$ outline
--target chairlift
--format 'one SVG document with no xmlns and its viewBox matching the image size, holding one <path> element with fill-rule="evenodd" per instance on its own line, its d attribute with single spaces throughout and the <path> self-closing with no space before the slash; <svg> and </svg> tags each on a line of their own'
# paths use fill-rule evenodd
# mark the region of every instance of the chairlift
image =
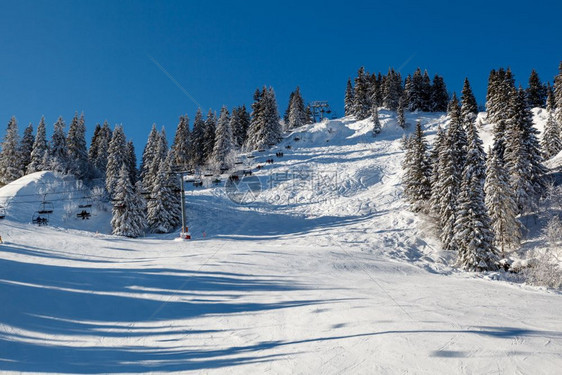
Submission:
<svg viewBox="0 0 562 375">
<path fill-rule="evenodd" d="M 255 156 L 251 154 L 246 156 L 248 159 L 252 159 L 256 157 Z"/>
<path fill-rule="evenodd" d="M 259 152 L 265 152 L 265 149 L 261 148 L 261 149 L 256 150 Z"/>
<path fill-rule="evenodd" d="M 91 208 L 92 206 L 92 202 L 91 198 L 87 197 L 85 197 L 81 199 L 78 205 L 78 208 Z"/>
<path fill-rule="evenodd" d="M 205 172 L 204 177 L 212 177 L 213 175 L 213 173 L 206 173 Z"/>
<path fill-rule="evenodd" d="M 42 215 L 49 214 L 53 213 L 54 209 L 53 202 L 43 201 L 40 205 L 39 207 L 38 214 Z"/>
<path fill-rule="evenodd" d="M 5 206 L 0 206 L 0 219 L 4 219 L 6 216 L 6 211 L 4 207 Z"/>
<path fill-rule="evenodd" d="M 197 180 L 193 182 L 193 186 L 196 187 L 202 187 L 203 185 L 203 181 L 199 180 Z"/>
<path fill-rule="evenodd" d="M 223 173 L 227 172 L 229 169 L 230 168 L 223 167 L 221 169 L 220 167 L 220 172 Z"/>
<path fill-rule="evenodd" d="M 47 216 L 43 216 L 38 211 L 34 213 L 32 217 L 32 223 L 40 226 L 43 225 L 47 225 L 48 223 L 48 218 Z"/>
<path fill-rule="evenodd" d="M 213 184 L 217 185 L 221 183 L 221 180 L 219 178 L 215 178 L 212 182 L 213 182 Z"/>
<path fill-rule="evenodd" d="M 82 219 L 83 220 L 89 219 L 91 216 L 91 212 L 90 212 L 86 209 L 84 209 L 80 211 L 82 212 L 77 213 L 77 217 Z"/>
<path fill-rule="evenodd" d="M 238 160 L 237 161 L 236 160 L 234 164 L 236 165 L 240 165 L 244 163 L 243 162 L 239 160 Z"/>
</svg>

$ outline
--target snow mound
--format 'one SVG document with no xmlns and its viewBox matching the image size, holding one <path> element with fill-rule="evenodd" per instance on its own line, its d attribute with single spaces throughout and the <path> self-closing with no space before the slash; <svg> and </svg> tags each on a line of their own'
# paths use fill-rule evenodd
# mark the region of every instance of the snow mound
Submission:
<svg viewBox="0 0 562 375">
<path fill-rule="evenodd" d="M 111 229 L 110 225 L 111 215 L 110 206 L 95 201 L 89 188 L 83 185 L 82 181 L 77 181 L 73 176 L 60 174 L 48 171 L 43 171 L 30 174 L 12 182 L 0 189 L 0 204 L 6 209 L 6 220 L 22 223 L 31 223 L 34 217 L 43 207 L 43 202 L 48 209 L 52 208 L 52 213 L 40 215 L 48 219 L 48 225 L 65 229 L 74 229 L 106 233 L 110 233 Z M 84 210 L 89 211 L 91 215 L 88 220 L 76 215 Z M 78 207 L 92 204 L 92 207 Z"/>
</svg>

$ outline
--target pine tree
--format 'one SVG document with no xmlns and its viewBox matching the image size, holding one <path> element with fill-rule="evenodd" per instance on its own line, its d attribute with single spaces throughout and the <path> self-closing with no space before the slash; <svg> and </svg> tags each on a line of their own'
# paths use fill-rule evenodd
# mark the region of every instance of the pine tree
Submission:
<svg viewBox="0 0 562 375">
<path fill-rule="evenodd" d="M 559 124 L 562 124 L 562 60 L 559 66 L 559 74 L 555 77 L 554 84 L 554 103 L 556 118 Z"/>
<path fill-rule="evenodd" d="M 217 122 L 216 115 L 210 108 L 205 121 L 204 139 L 203 144 L 203 157 L 205 162 L 211 162 L 212 157 L 216 139 L 216 126 Z"/>
<path fill-rule="evenodd" d="M 234 146 L 239 149 L 243 146 L 247 136 L 247 132 L 250 124 L 250 117 L 247 111 L 245 105 L 233 109 L 231 116 L 230 126 L 232 130 L 233 134 Z"/>
<path fill-rule="evenodd" d="M 486 104 L 488 121 L 497 125 L 501 120 L 505 120 L 511 117 L 511 115 L 508 111 L 508 107 L 505 105 L 509 102 L 512 92 L 515 88 L 513 76 L 510 69 L 505 70 L 501 68 L 496 72 L 494 69 L 490 74 L 488 89 L 487 100 Z"/>
<path fill-rule="evenodd" d="M 68 151 L 66 141 L 65 130 L 64 132 L 65 125 L 62 117 L 59 117 L 57 121 L 54 126 L 54 130 L 49 148 L 50 152 L 49 159 L 50 165 L 50 169 L 56 172 L 62 173 L 66 173 L 69 168 Z"/>
<path fill-rule="evenodd" d="M 115 203 L 112 210 L 112 218 L 111 223 L 113 230 L 113 234 L 128 237 L 135 238 L 143 235 L 146 225 L 146 217 L 144 211 L 144 203 L 142 197 L 140 197 L 139 192 L 134 190 L 129 177 L 129 171 L 124 163 L 120 168 L 118 178 L 115 185 L 114 198 Z"/>
<path fill-rule="evenodd" d="M 190 169 L 191 165 L 190 155 L 191 151 L 191 134 L 189 128 L 189 119 L 187 115 L 183 115 L 185 116 L 180 116 L 179 122 L 176 131 L 172 147 L 174 160 L 173 163 L 176 167 L 183 171 Z"/>
<path fill-rule="evenodd" d="M 438 208 L 440 225 L 442 230 L 441 237 L 444 250 L 457 250 L 457 246 L 455 236 L 455 225 L 457 217 L 458 203 L 463 172 L 466 159 L 466 147 L 467 143 L 466 136 L 462 122 L 458 101 L 455 94 L 454 95 L 449 106 L 450 110 L 449 114 L 450 120 L 449 127 L 447 133 L 440 151 L 438 171 L 439 179 L 435 187 L 435 194 L 439 197 Z"/>
<path fill-rule="evenodd" d="M 136 185 L 138 177 L 137 160 L 134 146 L 133 141 L 128 141 L 126 147 L 126 156 L 125 163 L 129 172 L 129 176 L 132 186 Z"/>
<path fill-rule="evenodd" d="M 275 96 L 275 94 L 272 88 L 268 89 L 264 87 L 262 91 L 256 90 L 254 97 L 253 109 L 251 122 L 245 146 L 245 149 L 251 151 L 263 148 L 272 144 L 278 143 L 281 139 L 281 129 Z"/>
<path fill-rule="evenodd" d="M 473 121 L 469 121 L 471 129 L 466 161 L 463 171 L 462 180 L 454 229 L 454 241 L 458 249 L 457 266 L 469 271 L 483 271 L 496 270 L 498 266 L 498 258 L 497 251 L 494 245 L 494 234 L 491 228 L 491 221 L 485 206 L 483 184 L 484 186 L 485 167 L 484 154 L 481 141 L 478 135 Z"/>
<path fill-rule="evenodd" d="M 167 233 L 172 229 L 170 225 L 172 219 L 169 211 L 168 210 L 167 203 L 172 197 L 172 192 L 168 184 L 167 168 L 165 159 L 160 162 L 159 167 L 155 176 L 151 190 L 151 198 L 147 204 L 147 220 L 151 231 L 158 233 Z M 154 164 L 158 159 L 153 159 Z"/>
<path fill-rule="evenodd" d="M 544 132 L 541 145 L 542 146 L 543 154 L 545 159 L 549 159 L 557 155 L 562 149 L 562 142 L 561 138 L 562 134 L 562 130 L 557 122 L 554 118 L 552 111 L 549 111 L 547 121 L 545 125 Z"/>
<path fill-rule="evenodd" d="M 357 120 L 362 120 L 367 118 L 370 114 L 371 105 L 370 101 L 369 88 L 368 75 L 365 71 L 364 67 L 361 67 L 355 80 L 354 90 L 353 113 Z"/>
<path fill-rule="evenodd" d="M 230 126 L 230 120 L 229 113 L 226 107 L 223 106 L 221 110 L 216 130 L 216 140 L 212 156 L 211 163 L 214 166 L 218 169 L 225 168 L 229 168 L 232 164 L 232 153 L 234 149 L 232 130 Z"/>
<path fill-rule="evenodd" d="M 150 165 L 142 181 L 143 187 L 148 191 L 152 191 L 156 183 L 156 180 L 160 171 L 161 165 L 166 159 L 168 155 L 168 146 L 167 139 L 164 127 L 163 126 L 161 130 L 157 137 L 157 142 L 156 147 L 153 153 L 153 157 Z"/>
<path fill-rule="evenodd" d="M 441 209 L 440 204 L 440 200 L 441 198 L 439 188 L 440 175 L 439 174 L 440 160 L 439 155 L 446 153 L 444 149 L 446 135 L 441 126 L 438 126 L 436 137 L 433 147 L 429 153 L 429 160 L 432 167 L 430 181 L 431 189 L 430 206 L 432 215 L 438 218 Z"/>
<path fill-rule="evenodd" d="M 143 187 L 148 188 L 145 184 L 145 177 L 153 161 L 160 138 L 158 132 L 156 128 L 156 124 L 153 124 L 150 132 L 148 138 L 147 142 L 143 151 L 140 169 L 140 178 L 143 182 Z"/>
<path fill-rule="evenodd" d="M 19 150 L 19 144 L 20 142 L 17 121 L 13 116 L 8 123 L 7 129 L 0 153 L 0 184 L 5 185 L 23 176 L 23 166 L 21 162 L 21 156 Z"/>
<path fill-rule="evenodd" d="M 382 97 L 381 84 L 380 84 L 378 76 L 373 73 L 370 78 L 370 84 L 369 93 L 371 104 L 371 105 L 375 105 L 378 107 L 382 106 Z"/>
<path fill-rule="evenodd" d="M 288 127 L 289 117 L 289 114 L 293 99 L 294 99 L 295 91 L 291 92 L 289 98 L 288 105 L 283 117 L 285 131 Z"/>
<path fill-rule="evenodd" d="M 436 112 L 446 112 L 449 100 L 449 96 L 447 90 L 444 79 L 436 74 L 433 79 L 433 83 L 431 89 L 431 111 Z"/>
<path fill-rule="evenodd" d="M 309 103 L 306 107 L 305 111 L 306 117 L 306 124 L 313 124 L 314 122 L 314 118 L 311 109 L 311 108 Z"/>
<path fill-rule="evenodd" d="M 409 106 L 409 111 L 420 111 L 424 109 L 424 99 L 423 95 L 424 85 L 422 73 L 420 68 L 418 67 L 411 78 L 408 87 L 405 88 L 408 100 Z"/>
<path fill-rule="evenodd" d="M 428 147 L 420 120 L 416 125 L 416 130 L 414 134 L 407 143 L 408 152 L 404 160 L 403 168 L 405 171 L 403 181 L 405 194 L 412 206 L 412 211 L 417 212 L 423 210 L 424 205 L 431 196 L 431 167 L 428 154 Z"/>
<path fill-rule="evenodd" d="M 475 121 L 478 114 L 478 106 L 474 95 L 471 89 L 470 84 L 467 77 L 465 78 L 464 85 L 462 91 L 462 95 L 461 99 L 462 103 L 461 108 L 461 115 L 465 124 Z"/>
<path fill-rule="evenodd" d="M 130 180 L 129 172 L 127 168 L 126 162 L 127 148 L 125 135 L 121 126 L 116 126 L 112 134 L 112 138 L 109 145 L 107 163 L 105 183 L 106 185 L 106 189 L 112 199 L 115 199 L 116 188 L 120 178 L 120 172 L 123 166 L 127 172 L 127 178 Z M 132 183 L 131 188 L 132 190 Z"/>
<path fill-rule="evenodd" d="M 405 112 L 405 106 L 406 104 L 405 95 L 402 95 L 400 98 L 397 110 L 397 121 L 399 126 L 403 129 L 405 129 L 407 125 L 406 123 Z"/>
<path fill-rule="evenodd" d="M 547 94 L 546 107 L 547 111 L 554 113 L 556 109 L 556 106 L 554 89 L 548 82 L 547 86 L 547 90 L 546 88 Z"/>
<path fill-rule="evenodd" d="M 485 193 L 485 202 L 491 221 L 491 226 L 495 235 L 495 244 L 500 250 L 502 257 L 506 257 L 506 250 L 515 248 L 521 242 L 521 225 L 517 218 L 517 205 L 514 199 L 514 194 L 509 181 L 509 177 L 498 156 L 490 149 L 488 153 L 489 157 L 487 163 L 486 178 L 484 187 Z"/>
<path fill-rule="evenodd" d="M 198 109 L 194 120 L 193 129 L 191 137 L 191 147 L 192 153 L 190 158 L 192 162 L 193 166 L 201 166 L 204 162 L 204 155 L 205 133 L 205 122 L 202 113 L 200 109 Z"/>
<path fill-rule="evenodd" d="M 28 167 L 31 162 L 31 154 L 33 150 L 33 146 L 35 141 L 35 138 L 33 134 L 33 127 L 31 123 L 24 129 L 24 134 L 22 138 L 19 151 L 21 156 L 21 162 L 23 171 L 27 171 Z"/>
<path fill-rule="evenodd" d="M 97 178 L 105 178 L 105 174 L 107 167 L 107 161 L 109 146 L 112 136 L 112 132 L 106 120 L 102 126 L 97 124 L 90 144 L 90 148 L 88 152 L 88 158 L 90 166 L 93 170 L 92 174 Z"/>
<path fill-rule="evenodd" d="M 432 101 L 431 103 L 432 95 L 432 89 L 431 80 L 428 74 L 427 70 L 424 70 L 424 74 L 422 80 L 422 88 L 421 92 L 422 102 L 422 111 L 428 112 L 431 111 L 432 107 Z"/>
<path fill-rule="evenodd" d="M 48 157 L 49 152 L 48 147 L 46 136 L 46 129 L 44 117 L 42 117 L 38 126 L 33 147 L 31 154 L 31 159 L 30 163 L 27 168 L 27 173 L 32 173 L 45 170 L 48 166 L 44 164 L 44 160 Z"/>
<path fill-rule="evenodd" d="M 169 231 L 179 227 L 181 224 L 181 195 L 182 191 L 179 185 L 178 176 L 173 169 L 173 154 L 171 149 L 164 161 L 165 165 L 165 175 L 167 179 L 166 185 L 170 192 L 170 196 L 164 202 L 164 206 L 168 213 L 169 219 L 168 225 Z"/>
<path fill-rule="evenodd" d="M 84 179 L 90 177 L 91 173 L 88 160 L 88 154 L 85 137 L 86 127 L 85 129 L 84 115 L 82 114 L 79 119 L 77 112 L 70 125 L 66 143 L 67 143 L 69 172 L 73 174 L 78 179 Z"/>
<path fill-rule="evenodd" d="M 400 74 L 395 71 L 391 68 L 388 73 L 383 79 L 383 106 L 388 109 L 394 111 L 397 109 L 399 100 L 402 94 L 403 89 L 402 86 L 402 80 Z"/>
<path fill-rule="evenodd" d="M 373 123 L 372 134 L 373 136 L 377 136 L 381 131 L 382 130 L 382 126 L 379 118 L 378 107 L 374 104 L 371 110 Z"/>
<path fill-rule="evenodd" d="M 537 72 L 533 69 L 529 78 L 529 84 L 526 93 L 528 104 L 531 108 L 538 107 L 542 108 L 545 106 L 546 96 L 547 94 L 545 86 L 541 82 Z"/>
<path fill-rule="evenodd" d="M 289 105 L 288 112 L 288 117 L 286 125 L 286 130 L 291 130 L 299 127 L 306 124 L 308 119 L 307 118 L 306 111 L 303 98 L 302 97 L 298 86 L 292 94 L 292 99 Z"/>
</svg>

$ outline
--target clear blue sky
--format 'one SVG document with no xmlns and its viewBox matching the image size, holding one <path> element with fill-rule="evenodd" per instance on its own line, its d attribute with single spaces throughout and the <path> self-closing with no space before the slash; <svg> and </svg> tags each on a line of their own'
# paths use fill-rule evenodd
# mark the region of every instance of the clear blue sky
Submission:
<svg viewBox="0 0 562 375">
<path fill-rule="evenodd" d="M 5 1 L 0 2 L 0 135 L 2 139 L 10 116 L 16 115 L 21 129 L 31 121 L 36 126 L 41 116 L 45 114 L 49 135 L 57 116 L 62 115 L 68 124 L 75 111 L 85 112 L 89 138 L 96 124 L 106 119 L 112 124 L 122 123 L 128 137 L 133 138 L 138 153 L 142 150 L 152 123 L 166 126 L 169 139 L 173 136 L 179 115 L 186 113 L 193 119 L 197 106 L 154 64 L 153 57 L 205 110 L 251 103 L 254 89 L 265 84 L 274 86 L 282 114 L 291 90 L 300 84 L 305 100 L 328 100 L 338 114 L 342 114 L 345 82 L 362 64 L 370 71 L 385 71 L 392 65 L 406 75 L 418 66 L 443 75 L 450 91 L 459 91 L 465 76 L 469 76 L 480 104 L 484 100 L 488 73 L 492 68 L 511 66 L 518 81 L 525 85 L 532 67 L 537 70 L 542 80 L 552 80 L 562 59 L 562 1 L 471 1 L 451 3 L 447 1 L 241 1 Z"/>
</svg>

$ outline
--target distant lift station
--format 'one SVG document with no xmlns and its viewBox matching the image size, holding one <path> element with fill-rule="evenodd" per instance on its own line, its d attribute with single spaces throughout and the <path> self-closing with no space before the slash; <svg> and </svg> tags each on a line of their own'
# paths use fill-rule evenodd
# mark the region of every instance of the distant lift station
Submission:
<svg viewBox="0 0 562 375">
<path fill-rule="evenodd" d="M 309 104 L 314 122 L 319 122 L 323 120 L 324 118 L 328 118 L 329 116 L 332 112 L 329 105 L 327 101 L 314 101 Z"/>
</svg>

